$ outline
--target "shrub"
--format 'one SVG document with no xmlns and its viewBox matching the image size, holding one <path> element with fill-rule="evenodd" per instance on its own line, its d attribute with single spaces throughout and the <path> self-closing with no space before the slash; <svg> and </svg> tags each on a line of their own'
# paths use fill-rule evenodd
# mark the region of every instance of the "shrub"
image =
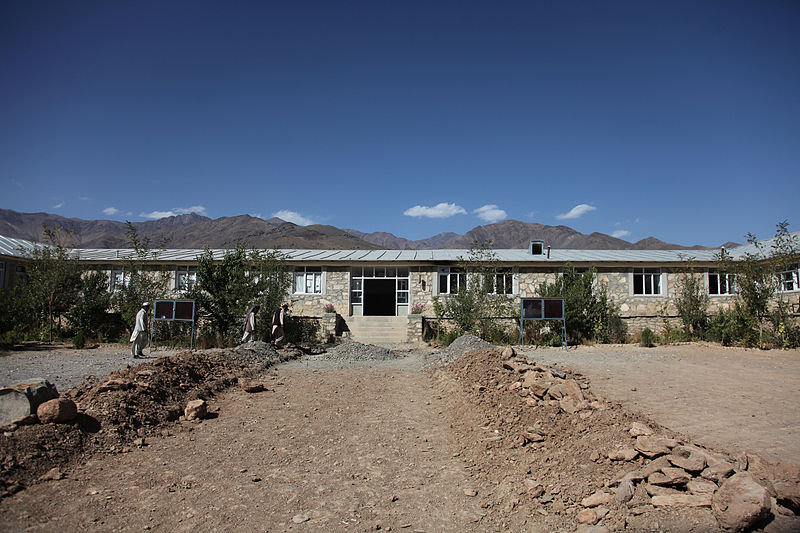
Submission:
<svg viewBox="0 0 800 533">
<path fill-rule="evenodd" d="M 285 338 L 286 342 L 290 342 L 294 344 L 308 344 L 317 342 L 318 338 L 319 328 L 318 320 L 291 316 L 286 316 Z"/>
<path fill-rule="evenodd" d="M 708 339 L 719 343 L 725 346 L 739 344 L 750 347 L 758 345 L 759 339 L 758 324 L 756 318 L 748 312 L 744 306 L 737 302 L 732 309 L 726 310 L 721 310 L 712 316 L 709 323 Z"/>
<path fill-rule="evenodd" d="M 85 347 L 86 341 L 84 334 L 82 330 L 78 330 L 78 331 L 72 340 L 73 347 L 77 349 L 81 349 Z"/>
<path fill-rule="evenodd" d="M 675 301 L 675 305 L 684 325 L 685 333 L 691 338 L 698 339 L 703 337 L 708 324 L 708 313 L 709 297 L 706 293 L 703 278 L 690 269 L 681 273 L 677 283 L 677 295 Z"/>
<path fill-rule="evenodd" d="M 650 328 L 646 328 L 641 332 L 640 346 L 645 347 L 653 347 L 657 339 L 655 334 Z"/>
</svg>

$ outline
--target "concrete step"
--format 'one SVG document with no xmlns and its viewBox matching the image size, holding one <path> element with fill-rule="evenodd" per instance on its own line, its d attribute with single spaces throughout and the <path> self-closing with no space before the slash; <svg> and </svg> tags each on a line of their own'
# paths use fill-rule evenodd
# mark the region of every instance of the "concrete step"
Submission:
<svg viewBox="0 0 800 533">
<path fill-rule="evenodd" d="M 407 342 L 407 337 L 408 319 L 404 316 L 396 317 L 376 316 L 378 317 L 368 316 L 364 317 L 350 317 L 344 318 L 350 331 L 350 338 L 358 342 L 373 344 L 390 344 L 403 343 Z"/>
</svg>

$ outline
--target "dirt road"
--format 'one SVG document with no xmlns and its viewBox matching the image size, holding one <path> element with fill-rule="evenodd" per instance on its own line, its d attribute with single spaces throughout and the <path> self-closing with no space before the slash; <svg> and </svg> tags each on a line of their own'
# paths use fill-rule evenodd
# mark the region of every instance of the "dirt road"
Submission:
<svg viewBox="0 0 800 533">
<path fill-rule="evenodd" d="M 631 467 L 604 459 L 615 442 L 625 442 L 635 415 L 618 406 L 589 413 L 589 418 L 565 415 L 556 407 L 529 409 L 500 377 L 504 371 L 494 358 L 473 360 L 469 367 L 426 371 L 428 349 L 381 361 L 344 362 L 309 356 L 273 367 L 263 378 L 267 391 L 251 395 L 235 387 L 209 401 L 213 416 L 201 422 L 183 421 L 166 425 L 143 446 L 121 453 L 92 455 L 87 463 L 51 472 L 48 479 L 0 501 L 0 530 L 8 531 L 576 531 L 581 500 Z M 642 416 L 663 423 L 672 415 L 677 431 L 688 433 L 714 409 L 732 408 L 735 415 L 708 424 L 708 439 L 719 438 L 722 450 L 734 448 L 759 420 L 749 416 L 750 405 L 756 405 L 796 431 L 794 403 L 787 398 L 797 388 L 796 354 L 773 354 L 770 365 L 744 352 L 674 346 L 642 354 L 633 346 L 620 349 L 587 348 L 576 351 L 533 350 L 529 357 L 540 362 L 574 367 L 590 378 L 595 392 L 609 399 L 626 399 L 642 410 Z M 719 532 L 710 508 L 654 508 L 641 487 L 630 504 L 610 511 L 598 530 Z M 545 441 L 535 446 L 516 444 L 519 428 L 535 424 L 544 427 Z M 772 450 L 785 461 L 796 442 L 781 441 Z M 740 367 L 748 370 L 750 384 L 741 386 Z M 774 424 L 772 434 L 780 441 L 783 429 Z M 768 429 L 759 438 L 769 441 Z M 772 400 L 786 403 L 772 408 Z"/>
</svg>

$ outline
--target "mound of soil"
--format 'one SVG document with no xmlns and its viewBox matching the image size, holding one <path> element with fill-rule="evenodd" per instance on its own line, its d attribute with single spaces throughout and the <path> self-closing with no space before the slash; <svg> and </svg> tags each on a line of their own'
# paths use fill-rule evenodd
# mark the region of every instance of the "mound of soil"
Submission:
<svg viewBox="0 0 800 533">
<path fill-rule="evenodd" d="M 652 429 L 652 440 L 673 441 L 674 449 L 685 446 L 730 463 L 739 472 L 747 469 L 748 457 L 730 457 L 704 449 L 642 417 L 593 394 L 587 380 L 572 371 L 545 367 L 523 358 L 509 359 L 498 349 L 486 349 L 466 353 L 437 372 L 441 380 L 459 388 L 470 400 L 463 408 L 464 412 L 481 413 L 481 426 L 463 434 L 463 452 L 479 476 L 495 487 L 482 504 L 487 509 L 502 509 L 500 529 L 526 530 L 526 517 L 541 515 L 548 531 L 571 531 L 578 524 L 602 526 L 611 530 L 721 531 L 709 504 L 696 507 L 654 504 L 653 490 L 662 496 L 690 495 L 686 486 L 655 487 L 647 482 L 648 476 L 634 478 L 633 496 L 626 501 L 615 500 L 621 478 L 669 464 L 667 454 L 659 458 L 636 452 L 635 428 Z M 564 397 L 558 401 L 535 386 L 541 381 L 526 378 L 550 374 L 558 384 L 552 393 Z M 565 389 L 582 398 L 580 402 L 567 401 Z M 622 450 L 633 450 L 632 457 L 622 458 Z"/>
<path fill-rule="evenodd" d="M 326 360 L 339 361 L 345 362 L 350 361 L 378 361 L 394 359 L 402 356 L 385 348 L 373 345 L 367 345 L 355 341 L 347 340 L 326 351 L 322 358 Z"/>
<path fill-rule="evenodd" d="M 69 465 L 72 461 L 94 453 L 116 453 L 128 451 L 131 445 L 141 445 L 145 436 L 161 432 L 165 426 L 180 419 L 187 402 L 196 399 L 208 399 L 237 382 L 238 378 L 255 375 L 287 357 L 291 352 L 281 355 L 264 342 L 251 342 L 232 349 L 180 353 L 174 356 L 161 358 L 109 374 L 104 380 L 72 389 L 64 395 L 76 401 L 80 411 L 74 422 L 63 424 L 38 424 L 7 428 L 0 436 L 0 496 L 12 494 L 29 485 L 45 473 Z"/>
</svg>

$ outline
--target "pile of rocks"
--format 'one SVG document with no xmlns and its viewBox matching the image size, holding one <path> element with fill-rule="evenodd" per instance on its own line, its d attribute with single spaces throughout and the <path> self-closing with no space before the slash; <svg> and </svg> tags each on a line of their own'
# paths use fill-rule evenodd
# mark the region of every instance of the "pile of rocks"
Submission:
<svg viewBox="0 0 800 533">
<path fill-rule="evenodd" d="M 43 379 L 37 379 L 30 382 L 22 383 L 0 390 L 0 427 L 4 427 L 6 431 L 13 431 L 20 426 L 40 423 L 66 423 L 75 419 L 78 413 L 75 402 L 67 398 L 62 398 L 54 385 Z"/>
<path fill-rule="evenodd" d="M 373 345 L 369 345 L 350 340 L 346 340 L 341 343 L 328 350 L 321 358 L 328 360 L 345 362 L 356 361 L 376 361 L 396 359 L 402 356 L 385 348 Z"/>
<path fill-rule="evenodd" d="M 604 488 L 581 500 L 582 511 L 576 516 L 579 523 L 595 525 L 612 512 L 613 506 L 628 505 L 637 493 L 655 508 L 710 507 L 721 527 L 735 531 L 747 531 L 769 520 L 778 520 L 788 527 L 800 529 L 800 471 L 792 465 L 765 462 L 759 459 L 761 476 L 748 470 L 748 455 L 734 458 L 713 452 L 693 443 L 658 434 L 647 424 L 634 422 L 628 432 L 632 441 L 619 444 L 607 451 L 606 458 L 614 464 L 631 464 L 622 475 L 605 483 Z M 593 410 L 607 409 L 609 405 L 592 393 L 589 383 L 580 377 L 530 361 L 525 357 L 517 356 L 510 346 L 502 352 L 503 368 L 512 371 L 512 383 L 505 382 L 498 385 L 523 396 L 528 407 L 557 406 L 561 412 L 587 419 Z M 520 428 L 520 434 L 525 443 L 538 443 L 545 440 L 547 433 L 539 426 Z"/>
<path fill-rule="evenodd" d="M 529 361 L 525 356 L 517 356 L 514 350 L 509 346 L 504 349 L 502 356 L 504 360 L 503 367 L 518 374 L 518 379 L 509 385 L 509 389 L 526 398 L 528 406 L 542 406 L 546 404 L 558 407 L 566 413 L 573 414 L 594 409 L 602 409 L 607 408 L 602 399 L 594 396 L 587 381 L 569 375 L 565 372 Z"/>
</svg>

